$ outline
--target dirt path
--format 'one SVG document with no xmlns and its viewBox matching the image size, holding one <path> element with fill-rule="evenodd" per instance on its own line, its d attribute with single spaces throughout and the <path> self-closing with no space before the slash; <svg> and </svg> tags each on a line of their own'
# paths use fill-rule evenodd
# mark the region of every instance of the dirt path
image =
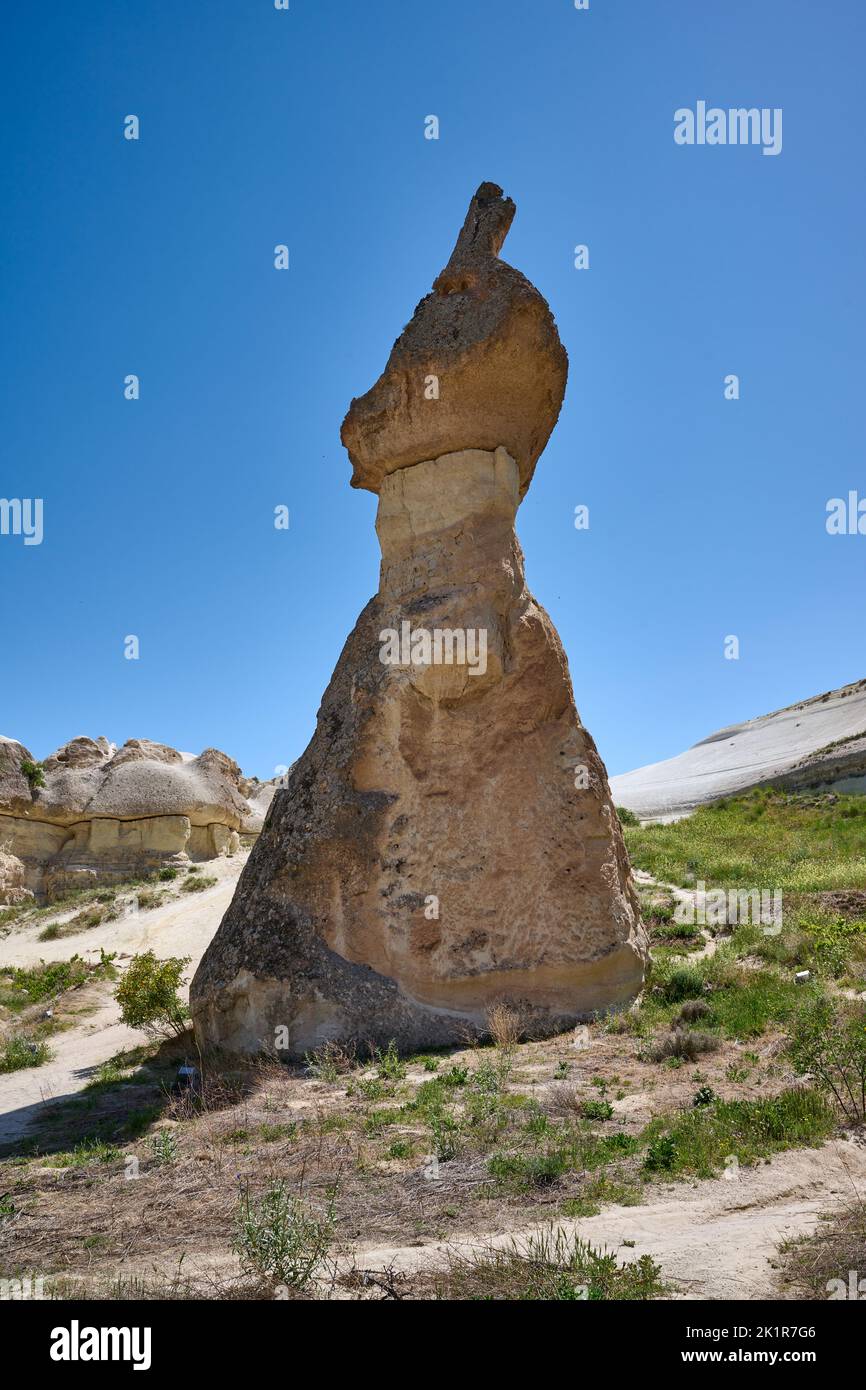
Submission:
<svg viewBox="0 0 866 1390">
<path fill-rule="evenodd" d="M 43 921 L 0 940 L 0 964 L 21 967 L 33 966 L 43 960 L 68 959 L 77 953 L 86 959 L 98 957 L 101 948 L 118 953 L 121 969 L 124 958 L 152 948 L 158 956 L 191 956 L 186 978 L 191 978 L 229 903 L 246 855 L 206 866 L 209 876 L 217 876 L 218 883 L 200 892 L 181 896 L 159 908 L 124 917 L 70 937 L 47 941 L 37 940 Z M 136 1047 L 147 1040 L 145 1035 L 122 1024 L 108 984 L 88 994 L 97 1003 L 84 1022 L 57 1034 L 49 1042 L 56 1056 L 44 1066 L 0 1075 L 0 1143 L 8 1143 L 26 1133 L 42 1103 L 70 1096 L 83 1089 L 99 1066 L 120 1051 Z"/>
<path fill-rule="evenodd" d="M 780 1297 L 774 1269 L 780 1241 L 813 1232 L 821 1213 L 849 1201 L 857 1192 L 866 1197 L 866 1145 L 838 1139 L 817 1150 L 792 1150 L 754 1168 L 741 1168 L 736 1179 L 672 1184 L 647 1204 L 633 1207 L 613 1206 L 593 1217 L 555 1222 L 565 1232 L 616 1252 L 623 1262 L 648 1254 L 660 1264 L 664 1279 L 676 1286 L 673 1296 L 682 1299 L 771 1299 Z M 506 1233 L 492 1233 L 485 1239 L 474 1237 L 420 1247 L 361 1246 L 355 1253 L 356 1267 L 375 1271 L 387 1268 L 409 1272 L 446 1265 L 449 1254 L 467 1258 L 492 1246 L 508 1246 L 513 1237 L 520 1242 L 544 1228 L 537 1226 Z"/>
</svg>

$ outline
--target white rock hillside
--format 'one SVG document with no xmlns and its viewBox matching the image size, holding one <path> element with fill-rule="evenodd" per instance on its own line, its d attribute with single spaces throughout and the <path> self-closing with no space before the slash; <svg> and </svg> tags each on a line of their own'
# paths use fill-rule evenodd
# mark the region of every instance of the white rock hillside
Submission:
<svg viewBox="0 0 866 1390">
<path fill-rule="evenodd" d="M 677 820 L 706 802 L 762 785 L 774 784 L 792 789 L 832 789 L 838 792 L 866 792 L 866 680 L 861 680 L 763 716 L 718 731 L 676 757 L 610 778 L 611 791 L 616 805 L 630 809 L 643 820 Z"/>
</svg>

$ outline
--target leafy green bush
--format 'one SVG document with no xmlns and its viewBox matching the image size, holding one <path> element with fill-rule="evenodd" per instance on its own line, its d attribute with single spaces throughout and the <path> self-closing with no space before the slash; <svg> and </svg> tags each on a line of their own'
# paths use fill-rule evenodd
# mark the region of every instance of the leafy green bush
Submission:
<svg viewBox="0 0 866 1390">
<path fill-rule="evenodd" d="M 27 779 L 31 789 L 44 787 L 45 783 L 43 763 L 25 759 L 20 763 L 20 769 L 22 773 Z"/>
<path fill-rule="evenodd" d="M 652 993 L 664 1003 L 678 1003 L 687 999 L 699 998 L 704 993 L 704 975 L 698 968 L 676 966 L 670 969 L 658 968 L 654 969 L 651 978 Z"/>
<path fill-rule="evenodd" d="M 159 1131 L 151 1137 L 151 1148 L 156 1162 L 162 1165 L 167 1165 L 172 1163 L 176 1160 L 178 1152 L 177 1139 L 171 1130 L 164 1129 Z"/>
<path fill-rule="evenodd" d="M 184 970 L 191 957 L 158 959 L 152 950 L 134 956 L 115 992 L 115 998 L 120 1006 L 122 1021 L 132 1028 L 138 1028 L 153 1035 L 181 1036 L 185 1030 L 190 1011 L 177 996 Z"/>
<path fill-rule="evenodd" d="M 605 1100 L 589 1099 L 582 1102 L 579 1111 L 586 1120 L 604 1121 L 610 1119 L 613 1114 L 613 1106 Z"/>
<path fill-rule="evenodd" d="M 640 826 L 640 821 L 636 814 L 629 809 L 624 807 L 617 806 L 616 810 L 619 821 L 622 825 L 633 826 Z"/>
</svg>

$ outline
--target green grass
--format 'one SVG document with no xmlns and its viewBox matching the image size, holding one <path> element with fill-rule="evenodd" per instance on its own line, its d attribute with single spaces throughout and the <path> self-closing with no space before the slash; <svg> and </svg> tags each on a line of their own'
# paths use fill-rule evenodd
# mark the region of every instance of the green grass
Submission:
<svg viewBox="0 0 866 1390">
<path fill-rule="evenodd" d="M 866 889 L 866 796 L 852 796 L 787 795 L 773 790 L 759 790 L 737 798 L 724 799 L 700 808 L 688 817 L 670 825 L 624 826 L 624 833 L 632 864 L 664 881 L 688 887 L 701 879 L 710 887 L 767 889 L 793 893 L 814 892 L 843 888 Z"/>
<path fill-rule="evenodd" d="M 670 1116 L 658 1116 L 641 1135 L 648 1150 L 643 1164 L 648 1172 L 663 1175 L 709 1178 L 717 1175 L 734 1158 L 744 1166 L 792 1147 L 819 1145 L 833 1133 L 838 1123 L 836 1113 L 826 1099 L 815 1090 L 797 1088 L 784 1091 L 774 1098 L 744 1101 L 719 1101 Z"/>
<path fill-rule="evenodd" d="M 520 1242 L 513 1240 L 505 1247 L 484 1252 L 465 1260 L 454 1259 L 438 1295 L 452 1301 L 640 1301 L 662 1296 L 665 1291 L 659 1266 L 648 1256 L 621 1265 L 615 1254 L 598 1250 L 576 1236 L 568 1236 L 562 1229 L 550 1229 Z"/>
<path fill-rule="evenodd" d="M 121 1152 L 118 1148 L 99 1138 L 88 1138 L 83 1140 L 72 1150 L 66 1153 L 56 1154 L 53 1159 L 54 1166 L 63 1167 L 82 1167 L 96 1162 L 107 1164 L 121 1160 Z"/>
</svg>

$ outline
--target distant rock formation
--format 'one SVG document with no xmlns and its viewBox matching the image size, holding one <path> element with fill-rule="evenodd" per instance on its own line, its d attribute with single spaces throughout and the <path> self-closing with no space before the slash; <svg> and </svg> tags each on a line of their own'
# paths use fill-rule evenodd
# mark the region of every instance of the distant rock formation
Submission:
<svg viewBox="0 0 866 1390">
<path fill-rule="evenodd" d="M 51 900 L 74 888 L 138 875 L 172 863 L 207 859 L 237 850 L 241 839 L 258 835 L 273 792 L 273 785 L 244 779 L 237 764 L 217 749 L 208 749 L 196 757 L 148 740 L 129 740 L 120 750 L 103 738 L 76 737 L 39 765 L 20 742 L 0 737 L 0 847 L 6 858 L 0 865 L 0 902 L 16 902 L 15 892 L 25 891 Z"/>
<path fill-rule="evenodd" d="M 718 731 L 678 756 L 611 778 L 611 789 L 617 805 L 630 809 L 642 820 L 674 821 L 688 814 L 702 804 L 761 786 L 775 785 L 787 789 L 866 793 L 866 680 L 861 680 L 771 713 Z"/>
<path fill-rule="evenodd" d="M 473 200 L 453 256 L 395 346 L 382 377 L 367 395 L 352 403 L 341 432 L 354 466 L 353 483 L 379 493 L 376 528 L 382 551 L 380 585 L 346 644 L 320 708 L 315 735 L 274 804 L 225 917 L 195 976 L 190 997 L 199 1040 L 245 1051 L 276 1047 L 296 1057 L 332 1038 L 411 1048 L 448 1044 L 485 1031 L 489 1007 L 509 1002 L 537 1035 L 558 1031 L 597 1012 L 623 1006 L 640 990 L 648 953 L 637 902 L 603 764 L 576 711 L 564 653 L 551 621 L 526 588 L 514 516 L 560 410 L 568 365 L 548 305 L 526 278 L 496 258 L 515 209 L 494 184 L 483 184 Z"/>
</svg>

